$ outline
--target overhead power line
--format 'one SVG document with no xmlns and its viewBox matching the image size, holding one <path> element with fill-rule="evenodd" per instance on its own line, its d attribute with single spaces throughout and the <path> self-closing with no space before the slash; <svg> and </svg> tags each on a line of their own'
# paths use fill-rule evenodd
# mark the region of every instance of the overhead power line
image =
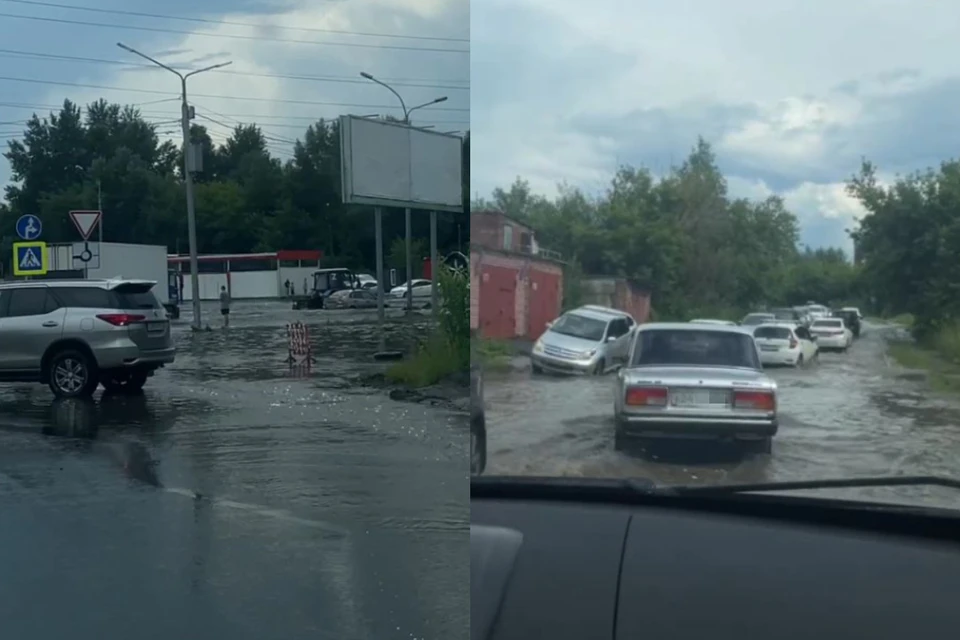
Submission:
<svg viewBox="0 0 960 640">
<path fill-rule="evenodd" d="M 194 97 L 227 100 L 323 106 L 331 106 L 370 109 L 395 109 L 397 105 L 349 103 L 268 98 L 233 96 L 226 96 L 196 93 L 190 93 Z M 93 89 L 112 91 L 164 95 L 170 95 L 169 91 L 120 87 L 114 87 L 102 85 L 22 78 L 0 76 L 0 81 L 5 81 Z M 427 107 L 431 111 L 470 112 L 470 108 L 440 107 Z"/>
<path fill-rule="evenodd" d="M 245 124 L 258 124 L 265 120 L 294 121 L 303 121 L 305 124 L 281 124 L 273 122 L 264 123 L 268 126 L 288 128 L 303 128 L 322 119 L 329 121 L 337 116 L 311 115 L 307 116 L 279 114 L 242 114 L 235 113 L 216 115 Z M 121 106 L 129 106 L 137 108 L 143 117 L 158 118 L 174 118 L 178 114 L 171 112 L 139 109 L 140 107 L 165 102 L 180 102 L 180 96 L 163 100 L 125 104 Z M 0 109 L 9 109 L 58 111 L 62 108 L 62 104 L 17 103 L 9 102 L 0 102 Z M 442 125 L 455 124 L 460 125 L 469 123 L 468 119 L 439 119 L 434 117 L 424 118 L 433 124 Z M 87 108 L 82 105 L 76 105 L 82 110 Z"/>
<path fill-rule="evenodd" d="M 203 24 L 233 26 L 252 28 L 261 28 L 265 25 L 259 24 L 162 14 L 156 14 L 114 9 L 107 9 L 49 2 L 43 2 L 36 0 L 0 0 L 0 2 L 32 6 L 38 6 L 113 15 L 172 20 Z M 324 34 L 405 39 L 412 40 L 469 43 L 469 38 L 460 38 L 391 34 L 327 29 L 304 27 L 295 27 L 268 25 L 271 29 L 276 29 Z"/>
<path fill-rule="evenodd" d="M 44 59 L 95 64 L 103 64 L 157 70 L 156 65 L 133 63 L 124 61 L 44 53 L 5 49 L 0 49 L 0 57 L 22 57 L 30 59 Z M 319 76 L 288 74 L 277 74 L 224 70 L 212 70 L 214 74 L 261 77 L 268 78 L 365 85 L 372 86 L 369 81 L 359 77 L 339 76 Z M 469 86 L 436 83 L 428 85 L 426 79 L 422 85 L 415 81 L 389 80 L 394 86 L 401 86 L 415 88 L 445 89 L 456 90 L 469 90 Z M 182 71 L 191 71 L 188 67 Z M 451 80 L 446 82 L 460 82 Z"/>
<path fill-rule="evenodd" d="M 273 38 L 265 36 L 251 36 L 235 34 L 217 34 L 156 27 L 102 23 L 57 18 L 0 13 L 0 17 L 54 23 L 104 28 L 185 35 L 201 37 L 240 40 L 337 47 L 422 52 L 450 54 L 469 54 L 469 49 L 461 48 L 420 47 L 399 45 L 315 41 L 277 38 Z"/>
</svg>

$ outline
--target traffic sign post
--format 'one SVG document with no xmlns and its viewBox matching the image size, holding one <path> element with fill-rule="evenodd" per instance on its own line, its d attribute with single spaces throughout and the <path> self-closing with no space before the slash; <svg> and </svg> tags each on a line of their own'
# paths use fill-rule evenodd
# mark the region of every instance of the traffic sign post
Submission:
<svg viewBox="0 0 960 640">
<path fill-rule="evenodd" d="M 83 265 L 84 271 L 84 278 L 88 278 L 88 272 L 91 265 L 89 264 L 94 256 L 93 252 L 90 250 L 89 239 L 95 229 L 101 222 L 102 211 L 98 210 L 74 210 L 69 212 L 70 218 L 84 240 L 83 248 L 78 252 L 74 246 L 73 255 L 75 261 L 79 259 Z M 99 247 L 96 255 L 97 261 L 97 266 L 99 266 Z"/>
<path fill-rule="evenodd" d="M 84 241 L 72 243 L 71 248 L 72 257 L 74 262 L 75 268 L 83 268 L 86 276 L 89 269 L 96 269 L 100 268 L 100 243 L 94 241 L 93 243 Z"/>
<path fill-rule="evenodd" d="M 42 276 L 48 273 L 48 255 L 46 242 L 37 241 L 33 242 L 21 242 L 13 244 L 13 271 L 15 276 Z"/>
<path fill-rule="evenodd" d="M 40 236 L 42 232 L 42 223 L 39 218 L 31 214 L 24 214 L 16 221 L 16 231 L 18 236 L 25 241 L 36 241 Z"/>
<path fill-rule="evenodd" d="M 74 210 L 69 212 L 70 218 L 84 240 L 88 241 L 93 231 L 101 221 L 102 212 L 98 210 Z"/>
</svg>

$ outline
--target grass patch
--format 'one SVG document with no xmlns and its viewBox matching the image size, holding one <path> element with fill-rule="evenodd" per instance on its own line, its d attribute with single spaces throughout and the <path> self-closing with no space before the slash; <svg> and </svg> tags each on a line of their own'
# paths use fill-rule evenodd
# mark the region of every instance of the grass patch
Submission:
<svg viewBox="0 0 960 640">
<path fill-rule="evenodd" d="M 913 326 L 914 322 L 914 318 L 912 314 L 904 313 L 892 317 L 888 319 L 891 322 L 899 325 L 909 329 Z"/>
<path fill-rule="evenodd" d="M 456 348 L 440 337 L 435 337 L 426 343 L 411 357 L 391 365 L 384 374 L 389 382 L 415 388 L 421 388 L 435 384 L 447 377 L 463 370 L 463 364 Z"/>
<path fill-rule="evenodd" d="M 900 365 L 906 368 L 925 371 L 931 387 L 938 392 L 960 393 L 960 351 L 955 351 L 960 345 L 960 336 L 955 328 L 941 333 L 923 344 L 912 342 L 896 342 L 888 345 L 888 354 Z"/>
<path fill-rule="evenodd" d="M 503 341 L 479 339 L 475 339 L 472 346 L 473 356 L 479 359 L 485 370 L 501 370 L 509 368 L 509 362 L 514 354 L 514 350 L 511 344 Z"/>
</svg>

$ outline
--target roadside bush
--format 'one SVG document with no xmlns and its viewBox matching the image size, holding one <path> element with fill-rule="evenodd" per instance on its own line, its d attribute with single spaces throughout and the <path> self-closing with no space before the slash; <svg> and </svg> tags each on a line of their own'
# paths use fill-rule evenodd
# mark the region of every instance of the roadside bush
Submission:
<svg viewBox="0 0 960 640">
<path fill-rule="evenodd" d="M 413 356 L 390 367 L 385 374 L 391 382 L 417 387 L 430 386 L 451 375 L 470 370 L 470 307 L 469 274 L 466 269 L 456 268 L 442 264 L 438 267 L 436 276 L 440 295 L 439 324 Z"/>
</svg>

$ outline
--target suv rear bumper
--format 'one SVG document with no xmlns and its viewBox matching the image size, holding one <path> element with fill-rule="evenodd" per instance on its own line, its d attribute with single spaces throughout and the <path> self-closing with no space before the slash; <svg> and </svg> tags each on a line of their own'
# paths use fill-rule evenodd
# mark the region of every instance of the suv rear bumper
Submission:
<svg viewBox="0 0 960 640">
<path fill-rule="evenodd" d="M 100 369 L 112 369 L 142 367 L 157 368 L 175 362 L 176 348 L 172 346 L 166 348 L 153 350 L 142 350 L 133 345 L 97 349 L 95 353 Z"/>
</svg>

